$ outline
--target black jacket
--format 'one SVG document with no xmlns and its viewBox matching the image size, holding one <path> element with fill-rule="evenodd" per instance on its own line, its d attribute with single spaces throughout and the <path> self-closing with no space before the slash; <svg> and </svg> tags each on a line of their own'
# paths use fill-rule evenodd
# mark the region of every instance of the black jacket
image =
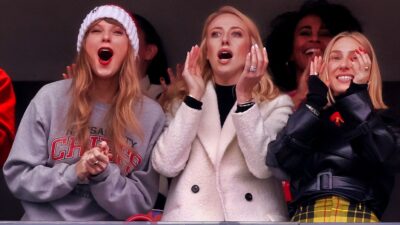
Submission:
<svg viewBox="0 0 400 225">
<path fill-rule="evenodd" d="M 367 90 L 362 90 L 337 100 L 334 105 L 320 112 L 314 109 L 307 104 L 303 104 L 289 119 L 287 124 L 275 141 L 269 144 L 266 162 L 278 178 L 290 179 L 293 201 L 289 206 L 292 215 L 294 210 L 298 204 L 328 195 L 338 195 L 359 202 L 365 202 L 380 218 L 386 206 L 394 183 L 394 174 L 400 166 L 399 141 L 398 131 L 388 125 L 387 117 L 373 111 Z M 331 121 L 332 114 L 338 111 L 345 123 L 336 124 Z"/>
</svg>

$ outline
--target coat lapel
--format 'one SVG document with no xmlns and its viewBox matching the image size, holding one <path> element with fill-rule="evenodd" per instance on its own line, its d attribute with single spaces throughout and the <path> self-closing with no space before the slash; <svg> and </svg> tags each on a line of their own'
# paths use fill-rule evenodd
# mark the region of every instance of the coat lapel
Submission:
<svg viewBox="0 0 400 225">
<path fill-rule="evenodd" d="M 227 149 L 229 145 L 232 141 L 236 135 L 236 131 L 233 123 L 232 116 L 232 115 L 236 109 L 236 101 L 226 119 L 222 128 L 222 129 L 219 142 L 217 156 L 217 161 L 218 165 L 221 160 L 222 160 L 223 156 Z"/>
<path fill-rule="evenodd" d="M 202 99 L 203 102 L 202 111 L 203 109 L 202 118 L 198 131 L 198 137 L 209 157 L 214 166 L 216 165 L 217 159 L 218 144 L 221 132 L 220 122 L 219 115 L 217 99 L 214 87 L 211 81 L 207 83 L 205 93 Z"/>
</svg>

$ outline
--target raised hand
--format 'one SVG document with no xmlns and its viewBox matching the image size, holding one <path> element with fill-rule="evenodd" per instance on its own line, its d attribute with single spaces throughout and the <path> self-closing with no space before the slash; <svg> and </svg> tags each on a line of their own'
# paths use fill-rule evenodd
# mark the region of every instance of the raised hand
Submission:
<svg viewBox="0 0 400 225">
<path fill-rule="evenodd" d="M 178 63 L 179 64 L 176 64 L 175 74 L 173 70 L 173 69 L 169 67 L 167 70 L 168 76 L 170 81 L 170 85 L 167 85 L 167 84 L 164 79 L 164 78 L 161 77 L 160 80 L 160 82 L 164 90 L 164 92 L 168 92 L 170 87 L 174 84 L 182 79 L 183 68 L 182 64 Z"/>
<path fill-rule="evenodd" d="M 355 56 L 356 59 L 353 60 L 353 67 L 355 74 L 353 81 L 354 83 L 359 84 L 367 84 L 370 78 L 371 66 L 371 60 L 368 54 L 365 50 L 360 47 L 360 48 L 355 50 Z"/>
<path fill-rule="evenodd" d="M 325 84 L 325 85 L 329 87 L 329 80 L 322 77 L 321 76 L 322 72 L 324 71 L 325 67 L 326 64 L 323 61 L 321 56 L 315 56 L 310 62 L 310 76 L 318 76 Z"/>
<path fill-rule="evenodd" d="M 71 66 L 66 66 L 66 72 L 62 74 L 62 77 L 65 79 L 69 79 L 74 77 L 76 66 L 76 64 L 72 63 L 74 64 L 69 65 Z"/>
<path fill-rule="evenodd" d="M 261 79 L 265 74 L 268 63 L 267 53 L 265 48 L 261 49 L 259 47 L 256 43 L 251 48 L 251 49 L 246 58 L 245 66 L 236 86 L 236 90 L 237 102 L 238 104 L 242 104 L 252 100 L 252 91 L 254 87 L 258 84 Z"/>
<path fill-rule="evenodd" d="M 202 97 L 204 93 L 205 89 L 205 82 L 202 76 L 200 68 L 197 62 L 200 55 L 200 51 L 199 47 L 196 45 L 192 47 L 190 52 L 188 52 L 186 57 L 184 69 L 182 75 L 182 76 L 186 83 L 188 87 L 189 93 L 190 96 L 198 100 L 200 100 Z"/>
</svg>

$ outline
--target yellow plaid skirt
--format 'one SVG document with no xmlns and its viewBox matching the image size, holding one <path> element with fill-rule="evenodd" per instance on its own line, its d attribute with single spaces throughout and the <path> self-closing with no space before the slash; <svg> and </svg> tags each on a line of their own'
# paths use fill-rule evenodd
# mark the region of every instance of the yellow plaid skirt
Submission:
<svg viewBox="0 0 400 225">
<path fill-rule="evenodd" d="M 356 223 L 371 222 L 379 222 L 379 221 L 375 214 L 369 209 L 368 209 L 364 203 L 354 203 L 344 198 L 336 196 L 328 196 L 316 200 L 307 204 L 298 206 L 294 215 L 291 221 L 294 222 L 310 223 L 329 222 L 352 222 Z"/>
</svg>

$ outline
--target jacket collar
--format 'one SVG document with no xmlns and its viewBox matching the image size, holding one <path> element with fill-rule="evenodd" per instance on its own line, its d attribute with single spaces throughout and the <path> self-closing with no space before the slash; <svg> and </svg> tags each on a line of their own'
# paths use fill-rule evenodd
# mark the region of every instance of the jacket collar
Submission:
<svg viewBox="0 0 400 225">
<path fill-rule="evenodd" d="M 198 137 L 211 161 L 216 168 L 223 156 L 225 151 L 228 146 L 232 141 L 236 134 L 232 119 L 232 114 L 236 107 L 235 103 L 233 107 L 227 117 L 222 128 L 220 126 L 220 119 L 219 115 L 217 98 L 214 86 L 211 80 L 206 85 L 205 93 L 202 99 L 203 104 L 202 109 L 203 110 L 202 117 L 202 121 L 200 124 L 198 131 Z"/>
</svg>

